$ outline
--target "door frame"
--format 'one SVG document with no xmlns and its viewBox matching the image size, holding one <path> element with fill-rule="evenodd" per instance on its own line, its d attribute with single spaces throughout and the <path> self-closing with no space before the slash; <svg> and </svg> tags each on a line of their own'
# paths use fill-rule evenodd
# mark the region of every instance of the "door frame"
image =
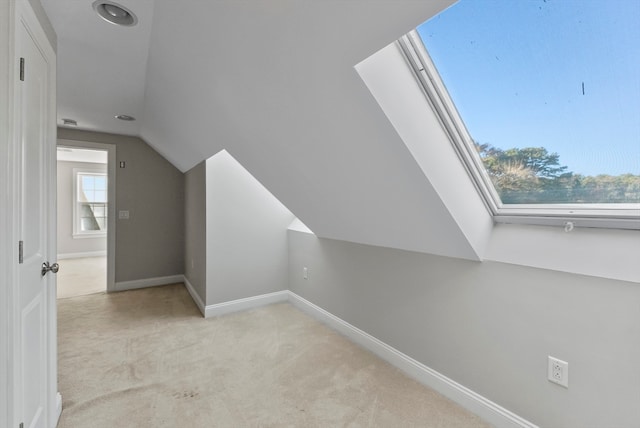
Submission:
<svg viewBox="0 0 640 428">
<path fill-rule="evenodd" d="M 57 147 L 80 148 L 107 151 L 108 161 L 107 173 L 108 181 L 108 209 L 107 232 L 107 285 L 106 290 L 108 293 L 117 291 L 115 287 L 115 258 L 116 216 L 116 144 L 99 143 L 77 140 L 57 139 Z"/>
<path fill-rule="evenodd" d="M 0 61 L 3 65 L 0 69 L 0 193 L 0 236 L 0 245 L 0 424 L 9 427 L 19 427 L 21 404 L 17 398 L 21 356 L 18 330 L 21 326 L 19 320 L 19 296 L 18 249 L 20 216 L 19 205 L 19 191 L 21 167 L 18 163 L 19 138 L 18 125 L 20 107 L 16 88 L 19 83 L 19 53 L 16 49 L 18 41 L 16 35 L 18 27 L 23 22 L 45 58 L 48 69 L 48 95 L 46 116 L 48 120 L 45 133 L 46 146 L 44 153 L 48 179 L 44 190 L 47 194 L 45 211 L 48 218 L 45 257 L 51 261 L 56 261 L 56 191 L 55 186 L 56 160 L 56 59 L 55 48 L 47 36 L 36 14 L 27 0 L 0 1 Z M 55 275 L 47 275 L 45 288 L 46 344 L 47 374 L 42 381 L 46 389 L 46 403 L 44 419 L 47 426 L 55 427 L 61 412 L 61 397 L 57 390 L 57 324 Z"/>
<path fill-rule="evenodd" d="M 9 239 L 0 239 L 0 359 L 1 363 L 0 368 L 0 426 L 11 427 L 12 418 L 9 409 L 13 410 L 11 382 L 13 378 L 10 366 L 10 351 L 9 344 L 12 339 L 10 325 L 12 317 L 12 308 L 10 302 L 12 298 L 12 285 L 14 280 L 13 263 L 17 254 L 14 244 L 13 219 L 14 205 L 5 203 L 4 201 L 14 201 L 13 195 L 14 189 L 12 157 L 13 139 L 13 107 L 15 67 L 5 66 L 13 63 L 15 44 L 15 1 L 0 1 L 0 61 L 3 65 L 0 69 L 0 201 L 3 201 L 0 205 L 0 235 Z"/>
</svg>

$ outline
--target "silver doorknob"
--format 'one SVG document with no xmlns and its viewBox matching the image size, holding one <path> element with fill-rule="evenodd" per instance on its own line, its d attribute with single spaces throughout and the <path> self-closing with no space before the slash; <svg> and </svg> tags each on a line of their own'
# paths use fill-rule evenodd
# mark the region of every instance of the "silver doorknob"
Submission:
<svg viewBox="0 0 640 428">
<path fill-rule="evenodd" d="M 59 265 L 58 263 L 54 263 L 50 265 L 49 262 L 45 262 L 42 264 L 42 268 L 41 272 L 42 276 L 46 275 L 49 271 L 53 272 L 54 274 L 58 272 L 59 270 Z"/>
</svg>

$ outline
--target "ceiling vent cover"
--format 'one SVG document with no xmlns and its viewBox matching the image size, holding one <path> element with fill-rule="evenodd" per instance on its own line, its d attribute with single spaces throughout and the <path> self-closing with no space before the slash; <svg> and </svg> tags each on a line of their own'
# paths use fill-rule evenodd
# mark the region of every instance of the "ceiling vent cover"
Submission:
<svg viewBox="0 0 640 428">
<path fill-rule="evenodd" d="M 138 20 L 135 14 L 123 6 L 111 1 L 103 0 L 98 0 L 93 3 L 93 8 L 100 17 L 107 21 L 116 25 L 125 26 L 133 26 L 137 24 Z"/>
</svg>

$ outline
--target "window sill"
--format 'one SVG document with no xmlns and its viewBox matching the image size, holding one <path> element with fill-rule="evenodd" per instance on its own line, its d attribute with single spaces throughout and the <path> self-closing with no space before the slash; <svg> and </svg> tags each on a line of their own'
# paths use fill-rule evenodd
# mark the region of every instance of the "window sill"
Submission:
<svg viewBox="0 0 640 428">
<path fill-rule="evenodd" d="M 82 234 L 75 233 L 72 235 L 73 239 L 83 239 L 100 238 L 104 238 L 108 237 L 106 232 L 101 232 L 99 233 L 80 233 Z"/>
<path fill-rule="evenodd" d="M 569 222 L 576 227 L 633 230 L 640 230 L 640 219 L 633 217 L 628 218 L 616 217 L 609 218 L 603 217 L 576 216 L 576 213 L 565 215 L 559 213 L 555 215 L 544 215 L 538 216 L 528 213 L 524 214 L 508 213 L 493 215 L 495 223 L 546 226 L 554 226 L 563 227 Z"/>
</svg>

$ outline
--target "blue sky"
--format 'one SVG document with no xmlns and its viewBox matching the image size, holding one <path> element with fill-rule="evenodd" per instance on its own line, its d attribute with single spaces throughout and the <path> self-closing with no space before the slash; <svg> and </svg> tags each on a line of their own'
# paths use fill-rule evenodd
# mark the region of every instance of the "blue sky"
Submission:
<svg viewBox="0 0 640 428">
<path fill-rule="evenodd" d="M 559 154 L 561 163 L 568 166 L 570 171 L 586 175 L 631 173 L 640 175 L 640 0 L 462 0 L 417 28 L 473 138 L 480 143 L 488 143 L 503 149 L 514 147 L 544 147 Z"/>
</svg>

